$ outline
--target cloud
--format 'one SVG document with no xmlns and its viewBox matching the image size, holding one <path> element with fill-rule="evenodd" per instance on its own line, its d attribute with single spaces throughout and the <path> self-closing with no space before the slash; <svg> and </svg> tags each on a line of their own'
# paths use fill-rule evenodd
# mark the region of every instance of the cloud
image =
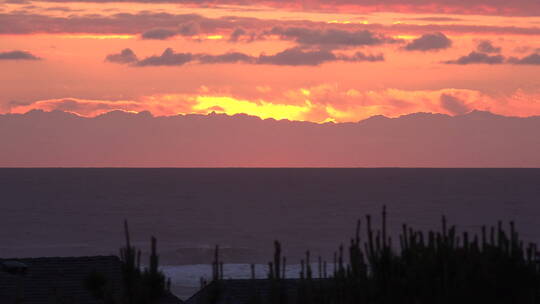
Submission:
<svg viewBox="0 0 540 304">
<path fill-rule="evenodd" d="M 319 46 L 342 47 L 351 47 L 377 45 L 385 43 L 392 43 L 397 41 L 395 40 L 373 32 L 368 30 L 349 31 L 334 29 L 318 30 L 306 28 L 294 27 L 289 28 L 275 27 L 268 33 L 274 35 L 279 35 L 285 39 L 291 39 L 299 44 L 307 46 Z"/>
<path fill-rule="evenodd" d="M 287 29 L 305 29 L 295 32 L 291 31 L 288 37 L 282 36 L 283 39 L 294 40 L 299 39 L 301 35 L 308 35 L 305 41 L 309 42 L 308 38 L 322 39 L 319 43 L 341 42 L 343 47 L 348 46 L 360 46 L 384 43 L 399 42 L 380 33 L 398 34 L 402 33 L 415 34 L 423 34 L 429 32 L 443 32 L 483 34 L 499 34 L 540 35 L 540 27 L 525 27 L 514 25 L 497 26 L 493 25 L 449 24 L 416 24 L 406 23 L 390 25 L 374 23 L 362 24 L 333 25 L 338 32 L 328 31 L 320 28 L 329 26 L 326 22 L 318 22 L 306 20 L 272 20 L 233 16 L 213 18 L 206 17 L 196 14 L 180 14 L 145 12 L 137 13 L 119 13 L 111 15 L 93 14 L 84 15 L 76 14 L 68 16 L 50 16 L 42 14 L 12 12 L 0 14 L 0 34 L 58 33 L 63 34 L 127 34 L 138 35 L 154 29 L 166 29 L 178 31 L 179 35 L 188 36 L 198 35 L 202 33 L 213 34 L 223 34 L 223 32 L 233 32 L 238 28 L 249 29 L 250 36 L 269 34 L 273 28 L 279 28 L 287 35 Z M 329 37 L 328 33 L 336 34 L 336 37 Z"/>
<path fill-rule="evenodd" d="M 161 55 L 156 55 L 145 58 L 135 63 L 136 66 L 144 67 L 145 66 L 180 66 L 190 62 L 195 58 L 191 53 L 175 53 L 173 49 L 167 47 Z"/>
<path fill-rule="evenodd" d="M 477 51 L 483 53 L 500 53 L 501 51 L 501 47 L 495 47 L 490 40 L 482 40 L 477 46 Z"/>
<path fill-rule="evenodd" d="M 536 49 L 532 46 L 528 45 L 521 45 L 519 46 L 514 48 L 514 52 L 521 53 L 527 53 L 531 51 L 536 52 L 540 52 L 540 48 Z"/>
<path fill-rule="evenodd" d="M 486 112 L 475 112 L 459 117 L 428 113 L 418 113 L 392 119 L 381 117 L 344 125 L 266 120 L 244 114 L 232 116 L 214 113 L 207 115 L 176 115 L 169 117 L 154 117 L 146 112 L 137 114 L 115 111 L 92 118 L 86 118 L 60 112 L 46 113 L 42 111 L 33 111 L 24 115 L 0 115 L 0 125 L 5 126 L 10 132 L 0 132 L 0 140 L 6 148 L 0 150 L 0 166 L 5 167 L 243 167 L 410 167 L 414 168 L 423 167 L 540 167 L 539 143 L 536 135 L 540 118 L 506 118 Z M 247 102 L 254 114 L 260 111 L 281 114 L 288 110 L 295 116 L 301 118 L 304 112 L 297 108 L 275 107 L 270 104 L 223 98 L 222 102 L 239 106 Z M 351 192 L 343 193 L 323 193 L 324 197 L 348 200 Z M 245 190 L 246 186 L 239 183 L 231 188 L 234 193 Z M 311 194 L 314 200 L 321 200 L 320 193 Z M 18 188 L 6 193 L 16 197 Z M 167 192 L 170 185 L 166 183 L 160 188 Z M 219 112 L 226 109 L 219 106 L 211 107 Z M 207 181 L 204 176 L 194 176 L 199 181 Z M 62 191 L 63 184 L 58 184 L 57 191 Z M 533 183 L 524 189 L 533 189 Z M 275 198 L 269 197 L 266 201 L 270 202 Z M 392 182 L 397 188 L 401 184 Z"/>
<path fill-rule="evenodd" d="M 30 104 L 12 105 L 11 112 L 14 113 L 24 113 L 32 110 L 55 111 L 62 111 L 76 114 L 80 116 L 89 117 L 94 117 L 112 111 L 141 112 L 151 110 L 157 113 L 155 106 L 151 101 L 140 102 L 138 101 L 125 101 L 121 100 L 117 101 L 105 100 L 90 100 L 74 98 L 63 98 L 59 99 L 41 100 Z M 174 113 L 166 110 L 160 113 L 170 115 L 174 115 Z"/>
<path fill-rule="evenodd" d="M 467 55 L 459 58 L 455 60 L 446 61 L 443 63 L 450 64 L 466 65 L 469 64 L 501 64 L 505 62 L 504 56 L 500 55 L 490 55 L 485 53 L 481 53 L 473 51 Z"/>
<path fill-rule="evenodd" d="M 155 29 L 176 29 L 179 35 L 190 36 L 203 32 L 210 33 L 220 30 L 233 29 L 245 23 L 250 24 L 256 23 L 265 24 L 263 20 L 238 17 L 233 18 L 209 18 L 196 14 L 177 14 L 148 12 L 132 13 L 119 13 L 111 15 L 94 14 L 82 15 L 77 14 L 59 17 L 40 14 L 20 13 L 12 12 L 0 14 L 0 33 L 5 34 L 54 33 L 81 33 L 88 34 L 92 33 L 109 34 L 140 34 Z"/>
<path fill-rule="evenodd" d="M 161 40 L 165 40 L 179 35 L 184 36 L 192 36 L 197 35 L 201 33 L 201 28 L 198 22 L 193 21 L 189 21 L 180 25 L 177 29 L 163 28 L 155 28 L 144 32 L 141 36 L 142 39 Z"/>
<path fill-rule="evenodd" d="M 181 114 L 208 114 L 214 111 L 231 115 L 241 113 L 266 118 L 301 120 L 316 122 L 332 121 L 337 122 L 355 122 L 376 115 L 395 117 L 420 112 L 462 115 L 473 110 L 488 111 L 502 115 L 527 117 L 533 115 L 540 115 L 540 104 L 534 101 L 540 99 L 540 92 L 524 92 L 519 90 L 509 95 L 489 95 L 476 90 L 458 89 L 424 90 L 404 90 L 391 88 L 375 90 L 365 90 L 350 88 L 343 88 L 336 84 L 323 84 L 314 86 L 292 89 L 285 91 L 271 90 L 258 91 L 257 95 L 249 96 L 239 96 L 215 91 L 210 88 L 204 92 L 180 94 L 157 94 L 138 98 L 134 100 L 89 100 L 73 98 L 54 99 L 37 101 L 30 104 L 12 104 L 10 113 L 25 113 L 31 110 L 39 109 L 47 111 L 60 110 L 75 113 L 82 116 L 91 117 L 115 110 L 135 112 L 148 111 L 157 116 L 167 116 Z"/>
<path fill-rule="evenodd" d="M 367 55 L 361 52 L 357 52 L 352 55 L 338 54 L 328 50 L 314 50 L 295 47 L 270 55 L 262 54 L 257 57 L 238 52 L 232 52 L 216 55 L 212 54 L 182 53 L 176 53 L 172 48 L 168 48 L 160 55 L 155 55 L 138 60 L 136 54 L 130 49 L 124 49 L 120 53 L 107 55 L 105 60 L 109 62 L 121 64 L 128 64 L 139 67 L 154 66 L 180 66 L 192 62 L 197 62 L 201 64 L 243 63 L 248 64 L 280 65 L 285 66 L 316 66 L 327 62 L 336 61 L 360 62 L 365 61 L 371 62 L 384 61 L 384 57 L 382 54 L 374 55 Z"/>
<path fill-rule="evenodd" d="M 278 53 L 273 55 L 262 55 L 258 58 L 257 63 L 262 64 L 280 65 L 301 66 L 314 66 L 319 65 L 325 62 L 338 60 L 337 58 L 333 53 L 329 51 L 317 50 L 304 50 L 300 48 L 291 48 Z"/>
<path fill-rule="evenodd" d="M 472 14 L 479 15 L 519 15 L 536 16 L 540 15 L 540 3 L 536 0 L 516 0 L 511 2 L 500 0 L 476 0 L 472 2 L 469 0 L 386 0 L 382 2 L 379 0 L 334 0 L 332 1 L 320 0 L 309 1 L 309 9 L 313 11 L 326 12 L 368 13 L 377 12 L 420 13 Z M 301 10 L 306 8 L 305 1 L 293 0 L 289 1 L 277 0 L 255 0 L 248 2 L 244 0 L 157 0 L 153 1 L 147 0 L 46 0 L 50 2 L 115 2 L 164 3 L 178 3 L 204 7 L 220 5 L 244 5 L 248 4 L 253 6 L 262 5 L 277 8 L 283 8 L 291 10 Z M 22 0 L 7 0 L 10 1 L 20 2 Z"/>
<path fill-rule="evenodd" d="M 129 64 L 134 63 L 138 61 L 138 59 L 136 55 L 131 49 L 127 48 L 116 54 L 111 54 L 107 56 L 105 60 L 109 62 L 123 64 Z"/>
<path fill-rule="evenodd" d="M 42 59 L 26 51 L 16 50 L 13 51 L 1 52 L 0 53 L 0 60 L 40 60 Z"/>
<path fill-rule="evenodd" d="M 508 62 L 513 64 L 524 65 L 540 65 L 540 50 L 538 53 L 534 53 L 522 58 L 518 58 L 514 57 L 509 58 Z"/>
<path fill-rule="evenodd" d="M 383 55 L 366 55 L 360 52 L 356 52 L 353 56 L 341 55 L 337 55 L 330 51 L 324 50 L 307 50 L 300 48 L 291 48 L 273 55 L 260 55 L 256 62 L 259 64 L 284 65 L 293 66 L 317 66 L 327 62 L 336 61 L 348 61 L 353 62 L 372 61 L 370 62 L 379 61 L 384 61 Z"/>
<path fill-rule="evenodd" d="M 56 6 L 54 7 L 50 7 L 44 8 L 44 10 L 49 11 L 69 12 L 75 12 L 80 11 L 82 10 L 73 9 L 69 7 L 61 6 Z"/>
<path fill-rule="evenodd" d="M 459 58 L 455 60 L 446 61 L 443 63 L 450 64 L 458 64 L 462 65 L 471 64 L 503 64 L 530 65 L 540 65 L 540 52 L 536 52 L 529 55 L 521 58 L 515 57 L 510 57 L 506 59 L 503 55 L 490 55 L 487 53 L 482 53 L 474 51 L 467 55 Z M 499 48 L 495 48 L 495 52 L 496 50 Z"/>
<path fill-rule="evenodd" d="M 464 104 L 464 102 L 458 98 L 448 94 L 443 93 L 440 97 L 440 103 L 443 109 L 446 109 L 450 114 L 455 115 L 462 115 L 467 113 L 471 110 Z"/>
<path fill-rule="evenodd" d="M 4 0 L 4 3 L 9 4 L 30 4 L 31 2 L 32 1 L 24 0 Z"/>
<path fill-rule="evenodd" d="M 406 45 L 403 49 L 410 51 L 434 51 L 448 48 L 452 46 L 452 41 L 448 38 L 441 32 L 435 32 L 437 33 L 424 34 L 419 38 L 415 39 Z"/>
<path fill-rule="evenodd" d="M 238 41 L 241 37 L 247 35 L 247 31 L 246 31 L 242 28 L 236 28 L 231 34 L 229 38 L 229 41 L 234 42 Z"/>
<path fill-rule="evenodd" d="M 236 29 L 229 35 L 229 42 L 237 42 L 239 41 L 252 42 L 258 39 L 262 39 L 264 37 L 255 31 L 251 31 L 249 32 L 244 29 L 240 27 Z"/>
<path fill-rule="evenodd" d="M 380 54 L 376 55 L 367 55 L 361 52 L 356 52 L 354 55 L 350 56 L 339 56 L 337 57 L 344 61 L 358 62 L 367 61 L 369 62 L 384 61 L 384 55 Z"/>
<path fill-rule="evenodd" d="M 252 63 L 256 62 L 256 58 L 242 53 L 236 52 L 225 53 L 227 54 L 217 55 L 207 55 L 209 54 L 198 55 L 197 58 L 201 64 L 206 64 L 229 63 Z"/>
<path fill-rule="evenodd" d="M 178 31 L 179 34 L 183 36 L 190 36 L 197 35 L 201 33 L 201 26 L 198 22 L 192 21 L 185 23 L 181 25 Z"/>
<path fill-rule="evenodd" d="M 141 36 L 142 39 L 161 40 L 165 40 L 173 37 L 179 34 L 177 31 L 175 31 L 168 29 L 163 29 L 159 28 L 161 29 L 154 29 L 144 32 Z"/>
</svg>

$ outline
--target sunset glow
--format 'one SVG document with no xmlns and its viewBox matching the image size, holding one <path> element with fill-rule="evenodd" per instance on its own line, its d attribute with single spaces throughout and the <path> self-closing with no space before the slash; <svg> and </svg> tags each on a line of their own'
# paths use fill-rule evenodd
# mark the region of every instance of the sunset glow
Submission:
<svg viewBox="0 0 540 304">
<path fill-rule="evenodd" d="M 414 4 L 398 0 L 386 1 L 384 5 L 371 1 L 337 1 L 332 5 L 314 0 L 307 8 L 299 2 L 257 2 L 250 6 L 235 1 L 150 3 L 134 0 L 129 3 L 47 0 L 28 3 L 11 1 L 0 3 L 0 66 L 4 72 L 0 74 L 0 113 L 23 113 L 34 109 L 66 111 L 90 118 L 114 110 L 142 112 L 149 111 L 155 116 L 220 113 L 231 115 L 244 114 L 266 118 L 317 122 L 352 122 L 378 115 L 393 117 L 419 112 L 459 115 L 475 110 L 490 111 L 501 115 L 526 117 L 540 114 L 540 21 L 540 7 L 536 1 L 525 0 L 509 5 L 482 0 L 472 3 L 456 0 L 416 0 Z"/>
</svg>

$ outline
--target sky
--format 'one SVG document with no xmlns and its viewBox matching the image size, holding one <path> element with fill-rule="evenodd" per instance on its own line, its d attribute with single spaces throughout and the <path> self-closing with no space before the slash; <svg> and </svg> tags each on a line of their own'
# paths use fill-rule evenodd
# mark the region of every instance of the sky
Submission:
<svg viewBox="0 0 540 304">
<path fill-rule="evenodd" d="M 310 0 L 300 1 L 278 0 L 261 1 L 229 0 L 135 0 L 129 1 L 87 0 L 4 0 L 0 5 L 0 114 L 23 113 L 37 109 L 48 111 L 58 110 L 86 117 L 95 117 L 114 110 L 137 113 L 147 111 L 156 116 L 171 116 L 181 114 L 246 114 L 257 117 L 321 123 L 357 122 L 377 115 L 396 117 L 419 112 L 438 113 L 456 116 L 479 110 L 506 116 L 528 117 L 540 114 L 540 4 L 538 0 L 384 0 Z"/>
</svg>

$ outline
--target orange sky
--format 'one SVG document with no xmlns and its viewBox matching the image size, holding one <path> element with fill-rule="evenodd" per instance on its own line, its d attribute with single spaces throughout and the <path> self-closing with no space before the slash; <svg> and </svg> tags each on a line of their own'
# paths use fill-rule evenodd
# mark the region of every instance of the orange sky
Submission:
<svg viewBox="0 0 540 304">
<path fill-rule="evenodd" d="M 244 6 L 234 1 L 219 1 L 214 5 L 179 3 L 172 1 L 155 4 L 128 2 L 123 3 L 65 2 L 59 1 L 8 1 L 0 4 L 0 113 L 22 113 L 35 109 L 68 111 L 83 116 L 95 116 L 112 110 L 149 111 L 156 116 L 195 113 L 248 114 L 261 117 L 319 122 L 351 122 L 377 115 L 393 117 L 418 112 L 428 112 L 458 115 L 477 109 L 510 116 L 540 116 L 540 9 L 534 1 L 522 0 L 508 4 L 502 1 L 477 1 L 477 11 L 470 11 L 465 0 L 416 0 L 417 7 L 393 0 L 380 7 L 368 1 L 337 1 L 331 7 L 325 2 L 300 5 L 293 1 L 261 2 L 257 5 Z"/>
</svg>

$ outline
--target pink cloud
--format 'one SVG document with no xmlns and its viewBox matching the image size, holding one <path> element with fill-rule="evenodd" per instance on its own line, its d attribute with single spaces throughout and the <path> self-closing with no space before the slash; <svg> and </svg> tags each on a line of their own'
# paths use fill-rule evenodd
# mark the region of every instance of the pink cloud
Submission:
<svg viewBox="0 0 540 304">
<path fill-rule="evenodd" d="M 351 89 L 342 89 L 337 85 L 326 84 L 312 87 L 290 90 L 278 95 L 270 91 L 261 94 L 259 98 L 250 99 L 237 96 L 218 94 L 209 91 L 197 94 L 180 94 L 144 96 L 137 100 L 129 101 L 90 100 L 71 98 L 44 100 L 25 105 L 12 105 L 10 113 L 25 113 L 32 110 L 40 110 L 49 111 L 58 110 L 88 117 L 94 117 L 115 110 L 130 112 L 148 111 L 157 116 L 168 116 L 180 114 L 207 114 L 215 112 L 233 115 L 241 113 L 260 117 L 318 122 L 354 122 L 378 115 L 394 117 L 420 112 L 437 113 L 452 115 L 461 115 L 474 110 L 489 111 L 500 115 L 526 117 L 533 115 L 540 115 L 540 93 L 529 93 L 519 90 L 508 96 L 491 96 L 474 90 L 456 89 L 428 90 L 409 90 L 389 89 L 362 91 Z"/>
<path fill-rule="evenodd" d="M 156 30 L 160 30 L 161 38 L 169 37 L 173 35 L 190 36 L 202 33 L 210 34 L 219 33 L 225 33 L 232 37 L 231 42 L 238 40 L 238 28 L 250 28 L 249 39 L 264 38 L 264 34 L 277 27 L 281 29 L 278 34 L 287 39 L 295 39 L 299 42 L 307 42 L 315 40 L 319 42 L 331 42 L 333 38 L 339 42 L 354 43 L 354 45 L 371 45 L 388 42 L 388 38 L 376 33 L 365 32 L 366 30 L 397 34 L 404 33 L 417 33 L 422 34 L 435 32 L 454 33 L 499 34 L 540 35 L 540 27 L 531 27 L 511 25 L 459 24 L 452 22 L 445 24 L 423 24 L 405 23 L 389 25 L 375 23 L 369 24 L 329 24 L 325 22 L 320 22 L 304 20 L 271 20 L 255 18 L 237 17 L 210 18 L 195 14 L 178 14 L 145 12 L 136 14 L 130 13 L 120 13 L 109 16 L 96 14 L 88 15 L 72 15 L 63 17 L 38 14 L 12 12 L 0 14 L 0 34 L 64 33 L 131 34 L 149 35 L 155 38 Z"/>
<path fill-rule="evenodd" d="M 279 8 L 298 10 L 334 12 L 339 11 L 362 13 L 375 12 L 432 13 L 459 14 L 509 15 L 523 15 L 536 16 L 540 14 L 540 3 L 535 0 L 518 0 L 510 2 L 503 0 L 477 0 L 473 1 L 463 0 L 387 0 L 383 2 L 376 0 L 315 0 L 307 2 L 294 0 L 277 1 L 259 0 L 246 2 L 245 0 L 155 0 L 154 3 L 177 3 L 186 5 L 203 6 L 217 6 L 225 4 L 248 5 L 261 5 Z M 117 0 L 79 0 L 76 2 L 120 2 Z M 46 2 L 73 2 L 73 0 L 46 0 Z M 150 0 L 127 0 L 123 2 L 137 2 L 146 3 Z"/>
<path fill-rule="evenodd" d="M 61 112 L 32 111 L 24 115 L 0 115 L 0 140 L 6 148 L 0 150 L 0 167 L 68 166 L 173 167 L 250 167 L 379 167 L 383 166 L 422 167 L 540 167 L 540 143 L 536 135 L 540 122 L 540 117 L 512 118 L 477 111 L 454 117 L 441 114 L 417 113 L 396 118 L 375 117 L 358 123 L 339 124 L 279 121 L 243 115 L 228 116 L 220 114 L 153 117 L 145 113 L 136 114 L 117 111 L 91 118 L 84 118 Z"/>
</svg>

